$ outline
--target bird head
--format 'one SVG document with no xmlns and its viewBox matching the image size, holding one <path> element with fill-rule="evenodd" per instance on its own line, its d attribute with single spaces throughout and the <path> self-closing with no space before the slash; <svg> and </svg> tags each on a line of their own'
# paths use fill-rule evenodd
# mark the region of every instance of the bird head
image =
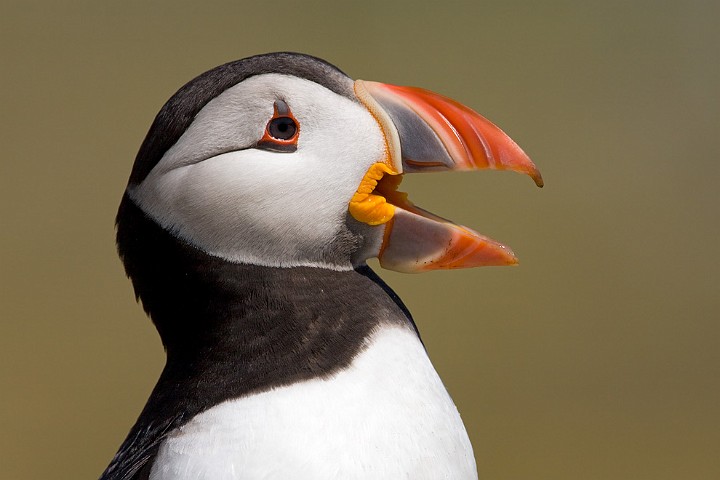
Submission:
<svg viewBox="0 0 720 480">
<path fill-rule="evenodd" d="M 541 187 L 541 175 L 526 154 L 500 129 L 468 107 L 427 90 L 352 79 L 333 66 L 314 57 L 290 53 L 277 53 L 252 57 L 214 68 L 185 85 L 163 106 L 140 149 L 127 188 L 127 197 L 152 221 L 186 243 L 210 255 L 233 262 L 276 267 L 310 266 L 348 271 L 377 256 L 382 267 L 405 272 L 517 263 L 509 247 L 415 207 L 399 189 L 404 174 L 449 170 L 500 169 L 528 174 Z M 126 219 L 118 215 L 119 229 Z"/>
</svg>

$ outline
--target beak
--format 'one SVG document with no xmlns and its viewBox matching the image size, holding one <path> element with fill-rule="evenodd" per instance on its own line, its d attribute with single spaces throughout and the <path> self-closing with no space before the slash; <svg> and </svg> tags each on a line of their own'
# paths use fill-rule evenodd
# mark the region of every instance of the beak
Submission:
<svg viewBox="0 0 720 480">
<path fill-rule="evenodd" d="M 358 80 L 354 83 L 356 95 L 378 122 L 384 134 L 387 147 L 387 158 L 383 164 L 375 164 L 368 172 L 349 206 L 350 213 L 358 220 L 373 225 L 383 225 L 385 229 L 382 245 L 377 255 L 383 268 L 404 272 L 418 272 L 430 270 L 518 264 L 517 259 L 509 248 L 466 227 L 460 226 L 417 207 L 407 200 L 407 195 L 397 190 L 403 173 L 412 173 L 451 170 L 469 170 L 486 169 L 509 170 L 529 175 L 540 188 L 544 185 L 539 171 L 520 147 L 495 125 L 471 109 L 451 99 L 420 88 L 395 86 L 381 83 Z"/>
</svg>

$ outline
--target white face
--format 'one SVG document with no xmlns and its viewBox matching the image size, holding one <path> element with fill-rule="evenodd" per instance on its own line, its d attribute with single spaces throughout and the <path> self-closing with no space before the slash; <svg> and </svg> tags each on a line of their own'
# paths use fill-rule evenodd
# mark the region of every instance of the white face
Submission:
<svg viewBox="0 0 720 480">
<path fill-rule="evenodd" d="M 169 149 L 143 182 L 128 189 L 129 196 L 141 209 L 163 227 L 208 253 L 236 262 L 270 266 L 317 266 L 336 269 L 352 269 L 353 257 L 358 264 L 358 248 L 374 250 L 381 240 L 382 227 L 370 227 L 354 221 L 348 214 L 348 204 L 368 168 L 374 163 L 383 161 L 386 155 L 384 139 L 380 127 L 365 107 L 308 80 L 280 74 L 265 74 L 252 77 L 228 89 L 207 104 L 174 146 Z M 299 134 L 296 152 L 284 153 L 253 148 L 261 138 L 273 113 L 275 100 L 283 100 L 299 123 Z"/>
</svg>

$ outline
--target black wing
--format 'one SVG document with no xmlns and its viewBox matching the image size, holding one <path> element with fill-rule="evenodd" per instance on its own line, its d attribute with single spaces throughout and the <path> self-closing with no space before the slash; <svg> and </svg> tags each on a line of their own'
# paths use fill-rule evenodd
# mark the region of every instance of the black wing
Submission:
<svg viewBox="0 0 720 480">
<path fill-rule="evenodd" d="M 168 417 L 165 421 L 144 423 L 142 415 L 99 480 L 147 480 L 155 457 L 164 438 L 173 430 L 183 424 L 184 415 L 178 415 L 174 417 Z"/>
</svg>

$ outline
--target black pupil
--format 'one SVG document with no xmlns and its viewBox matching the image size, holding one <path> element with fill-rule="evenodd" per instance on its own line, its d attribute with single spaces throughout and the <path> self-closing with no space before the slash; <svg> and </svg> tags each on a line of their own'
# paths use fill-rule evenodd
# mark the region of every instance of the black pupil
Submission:
<svg viewBox="0 0 720 480">
<path fill-rule="evenodd" d="M 289 117 L 278 117 L 273 119 L 272 119 L 269 125 L 269 134 L 276 139 L 285 140 L 291 139 L 295 135 L 297 128 L 294 120 Z"/>
</svg>

